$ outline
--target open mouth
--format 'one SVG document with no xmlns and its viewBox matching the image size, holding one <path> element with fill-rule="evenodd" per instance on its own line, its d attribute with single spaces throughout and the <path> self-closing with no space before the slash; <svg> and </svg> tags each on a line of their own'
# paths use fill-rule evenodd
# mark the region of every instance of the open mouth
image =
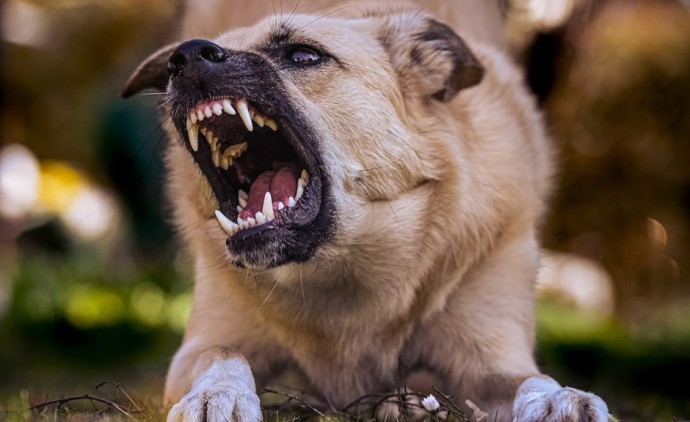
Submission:
<svg viewBox="0 0 690 422">
<path fill-rule="evenodd" d="M 268 230 L 279 228 L 288 229 L 306 225 L 315 219 L 320 209 L 319 172 L 314 152 L 301 141 L 297 130 L 292 128 L 288 119 L 270 115 L 243 98 L 215 98 L 202 100 L 187 110 L 185 123 L 187 146 L 210 184 L 219 203 L 215 216 L 220 226 L 231 239 L 240 240 L 260 235 Z"/>
</svg>

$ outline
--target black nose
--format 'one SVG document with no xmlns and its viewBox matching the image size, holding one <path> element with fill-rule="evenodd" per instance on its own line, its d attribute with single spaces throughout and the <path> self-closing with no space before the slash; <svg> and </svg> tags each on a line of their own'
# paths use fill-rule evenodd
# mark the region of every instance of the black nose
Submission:
<svg viewBox="0 0 690 422">
<path fill-rule="evenodd" d="M 202 66 L 203 67 L 223 62 L 228 58 L 227 53 L 219 46 L 207 40 L 195 39 L 181 43 L 172 54 L 169 59 L 167 68 L 170 76 L 178 76 L 182 75 L 186 69 Z"/>
</svg>

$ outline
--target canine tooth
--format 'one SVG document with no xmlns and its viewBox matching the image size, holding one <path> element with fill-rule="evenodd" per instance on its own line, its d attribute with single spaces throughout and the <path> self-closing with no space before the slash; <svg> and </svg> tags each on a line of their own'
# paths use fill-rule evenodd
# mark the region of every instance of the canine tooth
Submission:
<svg viewBox="0 0 690 422">
<path fill-rule="evenodd" d="M 307 183 L 308 182 L 304 179 L 300 177 L 298 180 L 298 186 L 302 187 L 302 188 L 306 187 Z"/>
<path fill-rule="evenodd" d="M 275 120 L 268 118 L 265 121 L 265 125 L 270 128 L 274 131 L 277 131 L 278 127 L 277 123 Z"/>
<path fill-rule="evenodd" d="M 296 205 L 296 201 L 294 197 L 289 197 L 288 200 L 288 207 L 294 207 Z"/>
<path fill-rule="evenodd" d="M 265 118 L 262 116 L 258 114 L 256 114 L 253 118 L 253 119 L 257 124 L 260 127 L 264 127 L 265 123 Z"/>
<path fill-rule="evenodd" d="M 277 209 L 280 210 L 284 209 L 285 207 L 285 206 L 282 202 L 278 202 Z"/>
<path fill-rule="evenodd" d="M 217 103 L 215 103 L 212 108 L 213 113 L 218 116 L 222 114 L 223 113 L 223 109 L 221 104 Z"/>
<path fill-rule="evenodd" d="M 308 185 L 308 183 L 310 179 L 308 172 L 305 170 L 307 169 L 303 169 L 301 173 L 300 178 L 303 179 Z"/>
<path fill-rule="evenodd" d="M 230 101 L 226 99 L 227 100 L 223 100 L 222 105 L 223 110 L 228 114 L 233 115 L 237 114 L 236 113 L 235 109 L 233 108 L 231 103 Z"/>
<path fill-rule="evenodd" d="M 191 121 L 192 124 L 194 124 L 198 121 L 196 113 L 193 111 L 189 113 L 189 116 L 188 116 Z"/>
<path fill-rule="evenodd" d="M 241 189 L 238 192 L 238 197 L 241 199 L 248 200 L 248 196 L 247 192 L 246 192 Z"/>
<path fill-rule="evenodd" d="M 236 106 L 240 116 L 248 131 L 253 131 L 253 125 L 249 109 L 246 100 L 242 99 L 237 101 Z"/>
<path fill-rule="evenodd" d="M 202 110 L 197 110 L 196 113 L 198 120 L 199 121 L 203 121 L 205 116 Z"/>
<path fill-rule="evenodd" d="M 199 128 L 197 124 L 191 124 L 189 128 L 188 129 L 188 136 L 190 144 L 191 147 L 194 152 L 198 151 L 198 132 Z"/>
<path fill-rule="evenodd" d="M 213 111 L 211 110 L 210 106 L 206 106 L 203 112 L 206 117 L 211 117 L 213 115 Z"/>
<path fill-rule="evenodd" d="M 237 212 L 239 213 L 243 211 L 245 209 L 239 205 L 236 208 Z"/>
<path fill-rule="evenodd" d="M 296 202 L 297 201 L 302 197 L 304 189 L 303 188 L 303 187 L 298 185 L 297 190 L 295 197 Z"/>
<path fill-rule="evenodd" d="M 239 206 L 243 207 L 242 208 L 246 207 L 247 203 L 247 198 L 243 197 L 240 195 L 239 194 L 238 199 Z"/>
<path fill-rule="evenodd" d="M 260 225 L 260 224 L 264 224 L 266 222 L 266 218 L 262 212 L 258 211 L 255 215 L 256 222 Z"/>
<path fill-rule="evenodd" d="M 218 210 L 215 211 L 215 216 L 218 222 L 227 235 L 233 235 L 239 230 L 239 226 L 226 217 L 223 213 Z"/>
<path fill-rule="evenodd" d="M 270 221 L 274 220 L 275 216 L 273 211 L 272 204 L 273 203 L 270 191 L 267 191 L 265 194 L 262 209 L 263 213 L 268 221 Z"/>
</svg>

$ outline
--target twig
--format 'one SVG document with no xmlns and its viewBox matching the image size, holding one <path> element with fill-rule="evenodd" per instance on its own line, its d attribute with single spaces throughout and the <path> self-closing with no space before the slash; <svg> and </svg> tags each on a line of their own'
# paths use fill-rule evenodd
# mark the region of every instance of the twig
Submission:
<svg viewBox="0 0 690 422">
<path fill-rule="evenodd" d="M 451 400 L 453 397 L 442 392 L 437 388 L 433 386 L 433 390 L 441 396 L 443 403 L 448 409 L 452 413 L 459 417 L 463 421 L 469 421 L 463 410 L 458 407 L 456 403 Z"/>
<path fill-rule="evenodd" d="M 118 390 L 124 394 L 124 395 L 129 401 L 136 409 L 137 413 L 146 413 L 146 410 L 141 408 L 126 391 L 119 383 L 112 381 L 104 381 L 97 385 L 94 389 L 98 389 L 105 385 L 111 385 L 115 386 Z"/>
<path fill-rule="evenodd" d="M 302 399 L 296 396 L 289 393 L 279 391 L 268 388 L 264 388 L 264 392 L 272 393 L 285 396 L 292 400 L 299 402 L 313 412 L 324 418 L 329 419 L 324 413 L 320 411 L 310 404 Z"/>
<path fill-rule="evenodd" d="M 125 410 L 116 403 L 112 401 L 99 397 L 88 394 L 84 394 L 79 396 L 72 396 L 54 400 L 43 402 L 30 407 L 29 410 L 36 410 L 52 405 L 57 405 L 57 408 L 61 408 L 65 404 L 72 401 L 83 400 L 89 400 L 99 402 L 111 407 L 115 409 L 121 413 L 129 419 L 135 420 L 137 419 L 132 416 Z"/>
</svg>

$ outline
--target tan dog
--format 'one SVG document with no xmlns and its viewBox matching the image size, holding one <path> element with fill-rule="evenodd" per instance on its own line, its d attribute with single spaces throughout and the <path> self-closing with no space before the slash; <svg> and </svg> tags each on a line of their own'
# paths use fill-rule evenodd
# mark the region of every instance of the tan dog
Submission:
<svg viewBox="0 0 690 422">
<path fill-rule="evenodd" d="M 565 387 L 540 374 L 533 359 L 534 328 L 533 287 L 539 263 L 536 227 L 550 189 L 551 148 L 532 100 L 522 86 L 520 75 L 498 49 L 472 40 L 463 41 L 450 27 L 409 5 L 379 5 L 375 8 L 354 5 L 324 15 L 276 14 L 251 27 L 236 29 L 211 40 L 194 40 L 166 47 L 143 63 L 128 82 L 126 96 L 150 87 L 165 90 L 165 120 L 171 140 L 167 160 L 176 224 L 195 257 L 196 279 L 193 308 L 183 343 L 171 365 L 164 396 L 173 405 L 168 420 L 253 421 L 261 419 L 257 389 L 286 369 L 298 370 L 312 392 L 337 409 L 365 394 L 396 390 L 421 369 L 433 375 L 428 384 L 490 412 L 489 420 L 607 420 L 608 411 L 601 398 Z"/>
</svg>

